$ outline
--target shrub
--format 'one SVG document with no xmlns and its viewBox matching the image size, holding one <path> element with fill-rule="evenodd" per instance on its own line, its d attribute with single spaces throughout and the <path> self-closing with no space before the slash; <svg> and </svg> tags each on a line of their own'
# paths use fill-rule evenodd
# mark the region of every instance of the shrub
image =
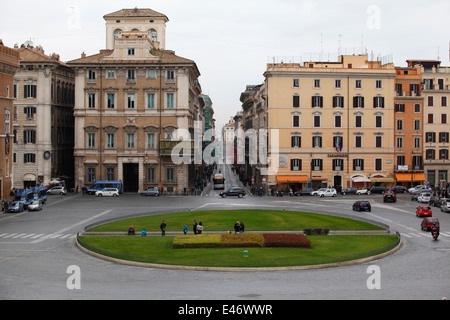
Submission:
<svg viewBox="0 0 450 320">
<path fill-rule="evenodd" d="M 213 235 L 180 235 L 175 237 L 172 244 L 172 248 L 175 249 L 198 248 L 216 248 L 221 246 L 221 234 Z"/>
<path fill-rule="evenodd" d="M 290 233 L 288 234 L 284 234 L 276 233 L 277 234 L 269 233 L 264 233 L 263 235 L 265 243 L 265 247 L 277 247 L 300 248 L 311 248 L 311 244 L 309 240 L 305 235 L 301 234 L 294 234 Z"/>
<path fill-rule="evenodd" d="M 329 231 L 329 229 L 315 229 L 307 228 L 309 229 L 304 229 L 304 234 L 307 235 L 328 235 Z"/>
<path fill-rule="evenodd" d="M 264 245 L 264 239 L 262 235 L 263 234 L 223 234 L 221 238 L 223 248 L 224 247 L 263 247 Z"/>
</svg>

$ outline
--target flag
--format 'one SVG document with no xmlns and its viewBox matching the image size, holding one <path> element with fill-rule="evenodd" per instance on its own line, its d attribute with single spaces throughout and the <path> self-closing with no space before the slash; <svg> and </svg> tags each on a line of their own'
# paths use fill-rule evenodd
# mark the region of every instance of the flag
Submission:
<svg viewBox="0 0 450 320">
<path fill-rule="evenodd" d="M 341 138 L 339 142 L 339 151 L 342 151 L 343 145 L 343 139 Z"/>
</svg>

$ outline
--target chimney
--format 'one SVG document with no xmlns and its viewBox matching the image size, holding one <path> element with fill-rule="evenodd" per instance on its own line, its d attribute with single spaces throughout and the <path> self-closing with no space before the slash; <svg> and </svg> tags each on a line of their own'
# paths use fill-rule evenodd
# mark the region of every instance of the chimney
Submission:
<svg viewBox="0 0 450 320">
<path fill-rule="evenodd" d="M 86 58 L 86 56 L 85 52 L 82 52 L 81 57 L 82 58 Z"/>
</svg>

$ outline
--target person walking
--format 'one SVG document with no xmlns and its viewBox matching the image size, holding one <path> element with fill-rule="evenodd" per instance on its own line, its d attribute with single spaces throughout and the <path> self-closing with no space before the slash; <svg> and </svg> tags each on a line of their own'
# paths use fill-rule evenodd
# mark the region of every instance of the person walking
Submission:
<svg viewBox="0 0 450 320">
<path fill-rule="evenodd" d="M 166 226 L 165 220 L 163 220 L 160 226 L 161 232 L 162 232 L 161 236 L 165 236 L 165 232 Z"/>
<path fill-rule="evenodd" d="M 197 227 L 198 225 L 195 219 L 194 222 L 193 227 L 194 235 L 198 234 L 197 233 Z"/>
</svg>

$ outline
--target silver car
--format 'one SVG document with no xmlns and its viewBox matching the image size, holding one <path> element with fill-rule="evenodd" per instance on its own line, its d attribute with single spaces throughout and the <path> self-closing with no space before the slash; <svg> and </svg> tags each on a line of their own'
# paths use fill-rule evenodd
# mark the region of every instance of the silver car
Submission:
<svg viewBox="0 0 450 320">
<path fill-rule="evenodd" d="M 28 209 L 29 213 L 31 211 L 38 211 L 42 210 L 43 207 L 41 201 L 37 200 L 34 200 L 33 202 L 28 205 Z"/>
<path fill-rule="evenodd" d="M 62 186 L 55 186 L 51 188 L 47 191 L 47 194 L 52 195 L 56 194 L 59 195 L 66 195 L 66 191 L 64 187 Z"/>
<path fill-rule="evenodd" d="M 159 189 L 157 188 L 153 188 L 151 187 L 141 192 L 140 195 L 147 196 L 159 196 L 160 194 Z"/>
<path fill-rule="evenodd" d="M 450 212 L 450 202 L 446 202 L 442 204 L 441 207 L 441 211 L 444 212 Z"/>
</svg>

